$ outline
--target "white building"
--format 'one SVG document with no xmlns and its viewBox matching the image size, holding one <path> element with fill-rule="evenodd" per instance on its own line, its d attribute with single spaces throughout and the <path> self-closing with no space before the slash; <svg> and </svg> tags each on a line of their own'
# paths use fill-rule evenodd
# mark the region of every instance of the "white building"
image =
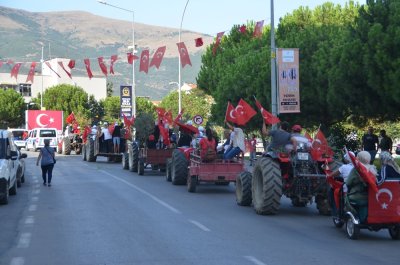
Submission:
<svg viewBox="0 0 400 265">
<path fill-rule="evenodd" d="M 63 62 L 64 67 L 69 70 L 68 66 L 69 59 L 60 58 L 56 58 L 48 61 L 51 67 L 56 73 L 55 74 L 44 62 L 42 71 L 43 75 L 35 74 L 33 83 L 29 82 L 26 82 L 27 74 L 18 74 L 17 80 L 15 77 L 11 77 L 11 73 L 0 73 L 0 87 L 12 87 L 23 96 L 26 103 L 31 102 L 31 97 L 37 97 L 38 93 L 44 92 L 47 88 L 62 84 L 67 84 L 81 87 L 84 91 L 90 95 L 94 95 L 95 99 L 98 100 L 105 99 L 107 95 L 107 82 L 105 77 L 92 77 L 90 80 L 88 76 L 78 76 L 74 75 L 74 71 L 72 69 L 72 79 L 68 76 L 58 63 L 59 62 Z"/>
</svg>

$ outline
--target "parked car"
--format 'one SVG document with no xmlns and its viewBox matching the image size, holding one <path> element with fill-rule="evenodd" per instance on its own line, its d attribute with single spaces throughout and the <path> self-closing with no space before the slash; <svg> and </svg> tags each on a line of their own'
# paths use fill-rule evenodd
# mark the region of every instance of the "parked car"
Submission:
<svg viewBox="0 0 400 265">
<path fill-rule="evenodd" d="M 57 129 L 55 128 L 34 128 L 36 129 L 32 129 L 29 133 L 29 136 L 26 142 L 25 149 L 26 150 L 33 149 L 31 150 L 36 151 L 44 147 L 44 140 L 49 138 L 50 142 L 50 147 L 54 148 L 56 151 L 57 147 Z"/>
<path fill-rule="evenodd" d="M 14 142 L 16 145 L 18 149 L 25 148 L 26 142 L 26 140 L 28 136 L 28 130 L 22 129 L 7 129 L 12 132 L 13 136 Z"/>
<path fill-rule="evenodd" d="M 8 204 L 9 195 L 16 195 L 17 191 L 17 181 L 16 174 L 18 166 L 18 160 L 17 162 L 18 155 L 16 146 L 13 141 L 12 133 L 6 130 L 0 130 L 0 204 Z"/>
<path fill-rule="evenodd" d="M 22 153 L 19 149 L 18 152 L 18 156 L 17 161 L 18 161 L 16 177 L 17 179 L 17 187 L 21 187 L 21 183 L 24 183 L 25 181 L 25 158 L 27 158 L 27 154 L 26 153 Z"/>
</svg>

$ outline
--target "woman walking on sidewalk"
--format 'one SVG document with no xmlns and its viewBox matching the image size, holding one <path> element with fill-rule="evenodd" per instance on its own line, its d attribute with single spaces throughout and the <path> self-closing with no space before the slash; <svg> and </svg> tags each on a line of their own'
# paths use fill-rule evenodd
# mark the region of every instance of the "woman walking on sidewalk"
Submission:
<svg viewBox="0 0 400 265">
<path fill-rule="evenodd" d="M 42 172 L 43 184 L 45 186 L 51 186 L 52 174 L 55 162 L 55 153 L 54 149 L 49 147 L 50 141 L 49 139 L 45 139 L 44 142 L 44 146 L 40 151 L 36 164 L 37 166 L 39 165 L 39 161 L 41 161 L 41 168 Z M 47 180 L 46 182 L 46 178 L 47 176 Z"/>
</svg>

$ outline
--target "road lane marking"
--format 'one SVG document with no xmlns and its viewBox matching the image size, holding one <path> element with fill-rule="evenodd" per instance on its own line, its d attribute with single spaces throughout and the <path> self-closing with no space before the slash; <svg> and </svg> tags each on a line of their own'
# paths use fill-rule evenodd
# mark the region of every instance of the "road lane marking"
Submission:
<svg viewBox="0 0 400 265">
<path fill-rule="evenodd" d="M 32 197 L 32 201 L 35 202 L 39 201 L 38 200 L 38 198 L 39 197 L 36 196 Z"/>
<path fill-rule="evenodd" d="M 149 197 L 158 203 L 171 211 L 175 213 L 180 214 L 180 211 L 170 205 L 157 197 L 146 191 L 135 185 L 130 183 L 127 181 L 123 179 L 113 175 L 103 170 L 99 170 L 102 172 L 114 178 L 114 179 L 118 180 L 135 189 L 145 195 Z"/>
<path fill-rule="evenodd" d="M 38 179 L 33 179 L 35 180 L 32 182 L 37 183 L 40 181 Z"/>
<path fill-rule="evenodd" d="M 31 225 L 35 223 L 34 217 L 32 216 L 28 216 L 25 220 L 25 224 L 27 225 Z"/>
<path fill-rule="evenodd" d="M 211 230 L 202 224 L 196 221 L 192 220 L 188 220 L 188 221 L 196 226 L 202 230 L 206 232 L 212 231 Z"/>
<path fill-rule="evenodd" d="M 264 263 L 252 256 L 244 256 L 244 258 L 257 265 L 267 265 Z"/>
<path fill-rule="evenodd" d="M 34 190 L 33 193 L 35 194 L 39 194 L 40 193 L 40 189 L 36 189 L 38 190 Z"/>
<path fill-rule="evenodd" d="M 24 265 L 24 261 L 25 261 L 23 257 L 16 257 L 12 258 L 12 259 L 10 263 L 10 265 Z"/>
<path fill-rule="evenodd" d="M 32 211 L 36 211 L 37 209 L 37 205 L 35 204 L 33 204 L 29 206 L 28 210 L 32 212 Z"/>
<path fill-rule="evenodd" d="M 22 233 L 19 239 L 18 243 L 17 248 L 28 248 L 30 244 L 31 237 L 31 233 Z"/>
<path fill-rule="evenodd" d="M 40 184 L 36 184 L 35 187 L 35 188 L 39 188 L 40 186 Z"/>
</svg>

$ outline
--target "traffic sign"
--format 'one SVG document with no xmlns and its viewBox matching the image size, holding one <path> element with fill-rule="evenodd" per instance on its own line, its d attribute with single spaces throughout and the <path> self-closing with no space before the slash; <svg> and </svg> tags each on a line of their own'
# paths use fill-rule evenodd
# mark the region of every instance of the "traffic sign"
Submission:
<svg viewBox="0 0 400 265">
<path fill-rule="evenodd" d="M 200 125 L 203 123 L 203 119 L 201 115 L 198 115 L 194 116 L 193 120 L 195 124 Z"/>
</svg>

